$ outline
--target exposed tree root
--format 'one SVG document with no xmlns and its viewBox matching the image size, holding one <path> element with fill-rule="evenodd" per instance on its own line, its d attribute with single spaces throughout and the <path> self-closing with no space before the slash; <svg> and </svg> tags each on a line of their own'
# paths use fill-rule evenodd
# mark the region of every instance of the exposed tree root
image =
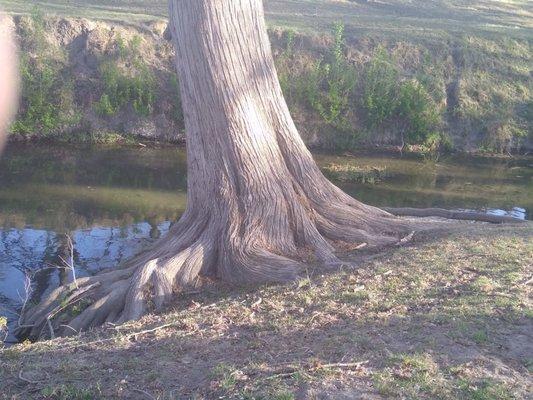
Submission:
<svg viewBox="0 0 533 400">
<path fill-rule="evenodd" d="M 255 223 L 237 218 L 246 226 L 237 226 L 226 219 L 212 217 L 213 213 L 203 214 L 189 210 L 166 236 L 158 241 L 152 249 L 135 257 L 120 269 L 77 280 L 77 285 L 73 283 L 56 289 L 36 307 L 26 312 L 18 335 L 36 339 L 44 336 L 69 335 L 109 322 L 120 323 L 137 319 L 150 312 L 160 310 L 172 300 L 173 295 L 189 287 L 198 286 L 203 278 L 211 278 L 237 284 L 267 282 L 285 282 L 296 278 L 308 262 L 318 262 L 324 264 L 343 264 L 334 253 L 345 244 L 353 244 L 353 248 L 369 247 L 380 248 L 403 244 L 411 239 L 414 230 L 424 229 L 424 224 L 400 219 L 384 211 L 360 203 L 339 191 L 342 195 L 327 204 L 317 201 L 285 205 L 287 220 L 277 223 L 272 231 L 268 231 L 269 225 Z M 438 209 L 386 209 L 396 214 L 422 217 L 433 216 L 500 223 L 520 221 L 515 219 L 474 213 L 461 213 Z M 271 212 L 263 211 L 262 218 L 272 221 L 280 211 L 275 209 Z"/>
<path fill-rule="evenodd" d="M 493 223 L 497 224 L 506 223 L 522 223 L 526 221 L 517 218 L 506 216 L 502 216 L 483 213 L 454 211 L 438 208 L 427 208 L 423 209 L 411 208 L 384 208 L 382 209 L 394 215 L 399 216 L 428 217 L 439 217 L 448 219 L 465 220 Z"/>
<path fill-rule="evenodd" d="M 295 279 L 305 268 L 306 262 L 316 261 L 326 264 L 341 263 L 335 255 L 337 241 L 354 243 L 355 247 L 368 246 L 380 247 L 399 243 L 412 229 L 402 221 L 390 215 L 372 208 L 373 213 L 363 216 L 360 209 L 344 205 L 343 211 L 331 203 L 328 209 L 313 212 L 314 220 L 307 213 L 298 215 L 298 223 L 289 224 L 290 228 L 281 238 L 268 231 L 263 237 L 259 226 L 252 230 L 238 228 L 239 235 L 235 234 L 234 226 L 198 213 L 189 212 L 173 227 L 167 236 L 157 242 L 152 249 L 135 257 L 120 269 L 77 280 L 77 286 L 73 283 L 56 289 L 36 307 L 26 311 L 17 334 L 35 339 L 45 336 L 70 335 L 108 322 L 119 323 L 137 319 L 149 312 L 159 310 L 170 302 L 174 294 L 190 287 L 198 286 L 203 278 L 211 278 L 237 284 L 267 282 L 283 282 Z M 266 236 L 275 238 L 271 243 L 261 239 Z"/>
<path fill-rule="evenodd" d="M 312 214 L 299 215 L 299 229 L 293 224 L 289 235 L 275 244 L 260 241 L 261 235 L 254 231 L 252 237 L 240 228 L 239 232 L 244 236 L 234 236 L 234 229 L 205 215 L 201 217 L 194 213 L 187 213 L 171 230 L 167 236 L 157 242 L 152 249 L 135 257 L 120 269 L 77 280 L 77 286 L 73 283 L 56 289 L 37 306 L 24 314 L 22 326 L 16 334 L 34 339 L 59 335 L 70 335 L 108 322 L 119 323 L 137 319 L 150 312 L 159 310 L 170 302 L 174 294 L 190 287 L 198 286 L 203 278 L 213 278 L 236 284 L 266 282 L 285 282 L 296 278 L 307 262 L 316 261 L 326 264 L 342 263 L 335 255 L 338 243 L 353 243 L 354 248 L 369 247 L 379 248 L 395 245 L 401 245 L 410 240 L 414 229 L 423 229 L 423 225 L 410 223 L 373 207 L 361 206 L 358 202 L 351 205 L 344 204 L 342 208 L 333 203 L 327 208 L 321 208 L 317 203 Z M 396 214 L 425 217 L 434 216 L 500 223 L 521 221 L 507 217 L 487 216 L 475 213 L 460 213 L 437 209 L 389 209 Z"/>
<path fill-rule="evenodd" d="M 136 257 L 119 269 L 78 280 L 77 284 L 60 287 L 48 296 L 41 304 L 25 313 L 19 333 L 34 338 L 44 335 L 67 335 L 109 322 L 119 323 L 138 318 L 169 303 L 175 293 L 200 284 L 203 279 L 215 279 L 231 283 L 283 282 L 296 278 L 309 262 L 332 265 L 341 263 L 336 254 L 339 249 L 367 247 L 379 248 L 406 243 L 423 223 L 403 220 L 377 208 L 363 204 L 343 192 L 324 177 L 299 135 L 286 103 L 277 77 L 260 0 L 221 1 L 171 0 L 170 4 L 171 32 L 179 55 L 176 59 L 187 133 L 187 162 L 188 166 L 187 211 L 166 236 L 146 252 Z"/>
</svg>

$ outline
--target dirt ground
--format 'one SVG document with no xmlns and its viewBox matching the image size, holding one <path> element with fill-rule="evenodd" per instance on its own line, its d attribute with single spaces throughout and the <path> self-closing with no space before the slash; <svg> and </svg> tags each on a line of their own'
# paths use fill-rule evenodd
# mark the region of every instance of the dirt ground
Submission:
<svg viewBox="0 0 533 400">
<path fill-rule="evenodd" d="M 416 235 L 410 246 L 391 249 L 384 253 L 353 256 L 356 265 L 329 271 L 310 269 L 306 277 L 292 284 L 238 289 L 214 287 L 200 293 L 184 294 L 165 315 L 150 315 L 140 321 L 122 326 L 110 326 L 74 337 L 33 344 L 26 343 L 0 351 L 0 399 L 307 399 L 526 399 L 532 391 L 533 347 L 533 316 L 531 299 L 533 247 L 533 227 L 531 223 L 500 226 L 476 223 L 452 223 L 448 233 Z"/>
</svg>

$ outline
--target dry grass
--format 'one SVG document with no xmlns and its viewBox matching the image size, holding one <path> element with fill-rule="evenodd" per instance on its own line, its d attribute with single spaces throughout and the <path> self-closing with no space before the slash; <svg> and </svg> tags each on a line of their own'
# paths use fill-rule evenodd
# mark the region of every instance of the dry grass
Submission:
<svg viewBox="0 0 533 400">
<path fill-rule="evenodd" d="M 148 399 L 354 399 L 406 398 L 421 399 L 525 399 L 531 388 L 533 314 L 530 299 L 533 251 L 531 224 L 501 227 L 463 223 L 454 232 L 436 237 L 419 237 L 411 247 L 393 250 L 378 256 L 358 256 L 359 268 L 328 271 L 309 269 L 307 277 L 291 285 L 241 289 L 213 288 L 203 293 L 183 295 L 166 315 L 146 317 L 141 321 L 118 327 L 111 326 L 77 337 L 32 344 L 23 344 L 0 352 L 1 397 L 7 399 Z"/>
</svg>

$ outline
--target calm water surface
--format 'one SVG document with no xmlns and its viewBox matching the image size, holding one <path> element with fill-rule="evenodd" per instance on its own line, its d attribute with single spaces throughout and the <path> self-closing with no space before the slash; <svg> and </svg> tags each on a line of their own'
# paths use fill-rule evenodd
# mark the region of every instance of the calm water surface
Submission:
<svg viewBox="0 0 533 400">
<path fill-rule="evenodd" d="M 113 267 L 165 233 L 184 210 L 186 199 L 186 160 L 184 149 L 166 148 L 159 149 L 54 147 L 23 145 L 10 145 L 0 160 L 0 315 L 8 316 L 12 325 L 24 295 L 24 277 L 28 272 L 42 270 L 34 276 L 34 302 L 44 292 L 69 279 L 65 271 L 53 268 L 66 253 L 65 233 L 72 237 L 75 247 L 75 262 L 79 276 L 92 274 L 102 269 Z M 386 167 L 387 179 L 377 184 L 336 183 L 346 191 L 364 202 L 378 206 L 442 207 L 452 209 L 470 209 L 530 219 L 533 208 L 533 159 L 480 159 L 452 157 L 435 162 L 396 157 L 361 154 L 350 156 L 315 154 L 316 160 L 323 166 L 330 163 Z"/>
</svg>

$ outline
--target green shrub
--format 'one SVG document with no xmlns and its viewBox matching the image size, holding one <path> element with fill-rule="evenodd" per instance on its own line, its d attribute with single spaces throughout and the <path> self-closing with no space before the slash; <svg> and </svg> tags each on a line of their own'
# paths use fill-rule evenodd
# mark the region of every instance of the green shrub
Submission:
<svg viewBox="0 0 533 400">
<path fill-rule="evenodd" d="M 170 78 L 170 84 L 172 89 L 173 95 L 173 119 L 178 122 L 183 122 L 184 118 L 181 98 L 181 94 L 178 80 L 177 75 L 173 74 Z"/>
<path fill-rule="evenodd" d="M 44 35 L 45 29 L 43 15 L 36 10 L 27 24 L 22 24 L 24 41 L 23 45 L 26 50 L 20 61 L 20 72 L 22 84 L 21 105 L 18 116 L 11 127 L 11 132 L 15 134 L 31 135 L 38 133 L 45 135 L 52 133 L 63 125 L 75 123 L 78 119 L 79 114 L 74 103 L 72 85 L 66 65 L 66 57 L 64 52 L 59 51 L 48 44 Z"/>
<path fill-rule="evenodd" d="M 439 113 L 437 108 L 425 88 L 416 80 L 409 80 L 400 84 L 398 104 L 395 113 L 403 121 L 403 130 L 404 140 L 410 144 L 421 144 L 430 139 L 435 144 L 435 134 L 434 130 L 439 122 Z"/>
<path fill-rule="evenodd" d="M 97 112 L 101 115 L 109 116 L 114 114 L 117 111 L 111 102 L 109 95 L 104 93 L 96 104 L 95 107 Z"/>
<path fill-rule="evenodd" d="M 155 77 L 148 67 L 142 60 L 140 56 L 139 49 L 141 42 L 139 37 L 134 37 L 127 46 L 123 39 L 119 36 L 117 40 L 117 45 L 119 58 L 115 59 L 107 60 L 101 63 L 99 70 L 103 85 L 103 93 L 95 106 L 96 111 L 101 115 L 108 116 L 115 114 L 127 105 L 131 105 L 137 114 L 144 117 L 148 117 L 152 113 L 155 101 L 156 85 L 156 81 Z M 128 66 L 127 68 L 121 61 L 125 61 Z"/>
<path fill-rule="evenodd" d="M 398 92 L 399 70 L 394 61 L 383 47 L 379 47 L 374 56 L 367 64 L 364 69 L 364 78 L 362 88 L 362 96 L 361 101 L 367 123 L 368 129 L 375 129 L 381 126 L 392 118 L 397 110 L 398 102 Z"/>
<path fill-rule="evenodd" d="M 520 147 L 522 141 L 528 136 L 528 132 L 527 128 L 523 126 L 511 115 L 503 115 L 487 124 L 484 133 L 484 139 L 481 145 L 480 150 L 492 153 L 500 153 L 509 152 Z"/>
<path fill-rule="evenodd" d="M 383 130 L 387 128 L 396 131 L 402 143 L 422 145 L 432 148 L 438 148 L 441 142 L 440 135 L 437 131 L 441 120 L 441 113 L 436 103 L 428 91 L 425 85 L 415 78 L 402 80 L 400 69 L 384 48 L 380 47 L 365 67 L 361 91 L 361 106 L 369 130 Z M 423 82 L 428 82 L 427 77 Z"/>
<path fill-rule="evenodd" d="M 343 131 L 348 131 L 352 128 L 349 119 L 351 111 L 351 100 L 353 96 L 357 80 L 357 74 L 354 66 L 349 63 L 346 58 L 343 51 L 344 43 L 344 26 L 341 24 L 336 24 L 334 28 L 334 42 L 331 49 L 330 62 L 318 61 L 303 79 L 301 84 L 302 88 L 300 91 L 308 105 L 317 112 L 326 123 L 336 129 Z"/>
</svg>

